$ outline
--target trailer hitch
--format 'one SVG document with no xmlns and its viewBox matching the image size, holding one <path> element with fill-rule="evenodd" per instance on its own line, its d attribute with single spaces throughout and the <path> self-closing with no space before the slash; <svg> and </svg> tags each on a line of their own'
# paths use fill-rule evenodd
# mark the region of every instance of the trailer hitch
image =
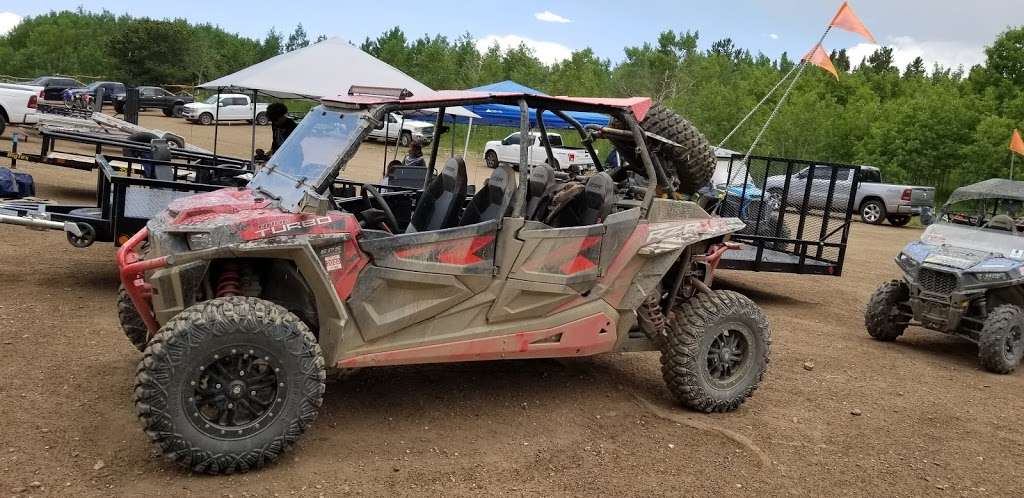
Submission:
<svg viewBox="0 0 1024 498">
<path fill-rule="evenodd" d="M 77 223 L 70 221 L 54 221 L 50 219 L 49 214 L 41 211 L 27 213 L 21 216 L 0 208 L 0 223 L 17 225 L 36 230 L 60 230 L 65 232 L 70 243 L 76 247 L 83 248 L 92 245 L 96 239 L 96 232 L 93 227 L 85 223 Z"/>
</svg>

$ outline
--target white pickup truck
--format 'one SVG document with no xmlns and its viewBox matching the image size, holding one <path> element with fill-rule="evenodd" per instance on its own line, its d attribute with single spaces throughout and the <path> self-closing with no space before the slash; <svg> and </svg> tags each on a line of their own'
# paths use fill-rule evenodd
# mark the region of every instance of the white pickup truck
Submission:
<svg viewBox="0 0 1024 498">
<path fill-rule="evenodd" d="M 564 147 L 561 135 L 554 133 L 548 133 L 553 156 L 557 163 L 552 165 L 557 170 L 567 170 L 574 167 L 581 172 L 593 168 L 594 162 L 585 148 Z M 520 132 L 514 132 L 501 141 L 490 141 L 485 144 L 484 156 L 487 167 L 494 168 L 501 163 L 518 165 L 520 158 Z M 529 148 L 529 165 L 533 166 L 547 163 L 547 154 L 545 148 L 540 141 L 540 132 L 531 132 L 531 144 Z"/>
<path fill-rule="evenodd" d="M 403 115 L 396 113 L 389 113 L 386 123 L 382 122 L 369 132 L 368 138 L 381 141 L 393 142 L 397 141 L 399 145 L 405 147 L 410 145 L 415 138 L 423 143 L 428 143 L 432 140 L 434 131 L 434 124 L 428 122 L 407 118 L 403 119 Z"/>
<path fill-rule="evenodd" d="M 36 86 L 9 84 L 0 84 L 0 135 L 4 132 L 7 124 L 18 125 L 33 125 L 39 121 L 35 111 L 43 88 Z"/>
<path fill-rule="evenodd" d="M 182 110 L 182 117 L 191 122 L 197 122 L 204 125 L 209 125 L 217 121 L 253 121 L 254 112 L 253 103 L 248 95 L 240 94 L 221 94 L 212 96 L 204 101 L 185 104 Z M 255 103 L 255 123 L 262 126 L 270 123 L 266 113 L 268 103 Z"/>
</svg>

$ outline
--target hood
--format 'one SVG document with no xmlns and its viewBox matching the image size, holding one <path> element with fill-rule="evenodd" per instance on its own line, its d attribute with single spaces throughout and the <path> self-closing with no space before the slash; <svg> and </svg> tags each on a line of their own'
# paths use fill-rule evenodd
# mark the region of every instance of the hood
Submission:
<svg viewBox="0 0 1024 498">
<path fill-rule="evenodd" d="M 29 92 L 37 94 L 43 90 L 44 88 L 40 86 L 25 85 L 0 83 L 0 89 L 18 90 L 23 91 Z"/>
<path fill-rule="evenodd" d="M 169 233 L 210 234 L 203 239 L 212 246 L 223 245 L 276 237 L 338 233 L 345 232 L 359 235 L 359 223 L 351 213 L 331 212 L 322 215 L 307 213 L 287 213 L 278 208 L 270 199 L 251 189 L 245 188 L 228 188 L 217 191 L 199 194 L 174 200 L 162 214 L 149 222 L 150 231 Z"/>
<path fill-rule="evenodd" d="M 405 126 L 416 129 L 433 128 L 434 124 L 423 121 L 413 120 L 405 120 Z"/>
<path fill-rule="evenodd" d="M 918 241 L 911 242 L 903 252 L 917 261 L 964 270 L 999 262 L 1003 265 L 1011 263 L 1024 261 L 1024 237 L 981 228 L 944 223 L 937 223 L 930 226 Z"/>
<path fill-rule="evenodd" d="M 247 188 L 229 188 L 176 199 L 170 203 L 166 211 L 169 220 L 169 224 L 181 226 L 200 226 L 213 219 L 229 217 L 245 212 L 265 209 L 271 204 L 271 200 Z"/>
<path fill-rule="evenodd" d="M 763 191 L 759 188 L 752 184 L 749 183 L 745 185 L 733 185 L 727 188 L 727 192 L 729 196 L 741 197 L 745 194 L 746 199 L 753 199 L 763 197 Z"/>
</svg>

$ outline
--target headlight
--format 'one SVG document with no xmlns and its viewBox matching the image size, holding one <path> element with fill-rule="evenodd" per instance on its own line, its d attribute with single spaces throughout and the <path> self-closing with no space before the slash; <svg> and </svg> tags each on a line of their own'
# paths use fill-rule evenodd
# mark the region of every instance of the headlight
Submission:
<svg viewBox="0 0 1024 498">
<path fill-rule="evenodd" d="M 911 256 L 901 251 L 897 258 L 897 264 L 906 270 L 911 271 L 915 269 L 921 264 Z"/>
<path fill-rule="evenodd" d="M 207 249 L 213 246 L 211 238 L 209 233 L 191 233 L 187 235 L 187 240 L 190 250 L 196 250 Z"/>
<path fill-rule="evenodd" d="M 978 273 L 973 274 L 977 280 L 981 282 L 997 282 L 1005 280 L 1008 278 L 1008 273 L 1004 272 L 982 272 Z"/>
</svg>

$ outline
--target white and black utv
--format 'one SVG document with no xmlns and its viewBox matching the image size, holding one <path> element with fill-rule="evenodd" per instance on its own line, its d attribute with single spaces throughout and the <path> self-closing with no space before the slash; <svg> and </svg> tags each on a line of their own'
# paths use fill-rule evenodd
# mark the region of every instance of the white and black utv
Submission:
<svg viewBox="0 0 1024 498">
<path fill-rule="evenodd" d="M 919 240 L 908 244 L 895 260 L 904 273 L 903 279 L 886 282 L 872 296 L 865 312 L 865 322 L 868 333 L 877 340 L 892 341 L 901 335 L 910 324 L 967 338 L 979 346 L 979 362 L 988 370 L 997 373 L 1011 373 L 1024 357 L 1024 182 L 1001 179 L 991 179 L 955 190 L 940 213 L 939 221 L 928 228 Z"/>
</svg>

